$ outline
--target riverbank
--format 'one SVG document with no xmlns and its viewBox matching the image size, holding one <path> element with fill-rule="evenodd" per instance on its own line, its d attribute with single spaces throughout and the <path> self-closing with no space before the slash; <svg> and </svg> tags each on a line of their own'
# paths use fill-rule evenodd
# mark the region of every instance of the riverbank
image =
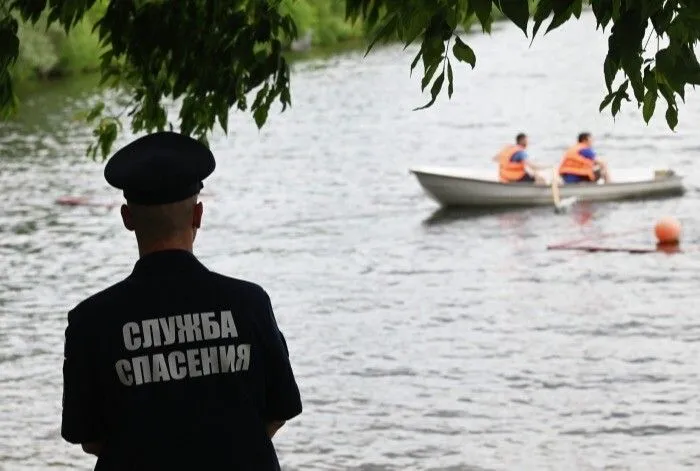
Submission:
<svg viewBox="0 0 700 471">
<path fill-rule="evenodd" d="M 108 4 L 108 0 L 100 0 L 67 35 L 59 25 L 54 24 L 47 28 L 45 16 L 35 25 L 21 22 L 18 33 L 20 44 L 19 57 L 13 69 L 15 84 L 22 90 L 33 89 L 32 84 L 84 74 L 94 73 L 99 70 L 101 50 L 98 34 L 93 29 L 97 21 L 103 16 Z M 299 39 L 288 46 L 293 58 L 303 57 L 307 53 L 326 52 L 334 48 L 348 46 L 361 47 L 368 33 L 360 21 L 353 24 L 345 20 L 345 3 L 338 0 L 286 0 L 280 7 L 292 16 L 299 29 Z"/>
<path fill-rule="evenodd" d="M 104 0 L 99 0 L 77 25 L 68 34 L 57 24 L 52 24 L 48 29 L 45 15 L 34 25 L 24 22 L 20 22 L 18 32 L 20 42 L 18 59 L 12 70 L 15 83 L 21 86 L 33 81 L 42 81 L 61 78 L 77 74 L 94 72 L 98 70 L 101 50 L 97 33 L 93 32 L 94 25 L 104 15 L 108 2 Z"/>
<path fill-rule="evenodd" d="M 55 23 L 47 29 L 44 17 L 35 25 L 21 23 L 19 28 L 20 48 L 18 60 L 13 69 L 15 85 L 21 96 L 44 86 L 47 82 L 94 73 L 99 70 L 102 51 L 97 33 L 93 31 L 95 25 L 105 12 L 110 0 L 99 0 L 80 22 L 68 34 Z M 370 32 L 361 21 L 351 23 L 345 19 L 345 2 L 341 0 L 284 0 L 280 7 L 292 16 L 299 30 L 299 38 L 288 46 L 288 58 L 293 61 L 332 54 L 341 51 L 366 47 Z M 500 20 L 500 12 L 494 9 L 494 15 Z"/>
</svg>

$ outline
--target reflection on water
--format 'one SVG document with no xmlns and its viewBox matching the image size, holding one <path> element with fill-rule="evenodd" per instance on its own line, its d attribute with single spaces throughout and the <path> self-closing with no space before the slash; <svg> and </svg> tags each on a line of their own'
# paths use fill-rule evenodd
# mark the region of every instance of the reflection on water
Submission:
<svg viewBox="0 0 700 471">
<path fill-rule="evenodd" d="M 518 221 L 522 221 L 532 209 L 528 209 L 498 208 L 444 208 L 440 207 L 434 210 L 430 216 L 423 221 L 424 226 L 432 226 L 446 224 L 459 220 L 476 219 L 483 217 L 489 217 L 497 215 L 503 216 L 504 218 Z"/>
<path fill-rule="evenodd" d="M 661 215 L 674 214 L 684 223 L 684 246 L 698 243 L 697 192 L 676 199 L 575 206 L 569 213 L 555 214 L 552 208 L 482 212 L 438 211 L 406 169 L 414 164 L 488 166 L 493 153 L 522 129 L 531 135 L 531 155 L 542 163 L 555 163 L 582 127 L 593 132 L 612 165 L 671 163 L 693 188 L 700 179 L 696 155 L 700 109 L 695 95 L 688 95 L 677 134 L 667 130 L 662 116 L 646 126 L 632 105 L 615 121 L 597 111 L 605 89 L 600 70 L 606 44 L 589 16 L 529 46 L 516 27 L 470 39 L 480 61 L 476 70 L 455 67 L 456 90 L 452 102 L 441 98 L 434 109 L 417 112 L 419 78 L 407 76 L 413 51 L 389 46 L 363 59 L 360 51 L 309 64 L 296 64 L 293 79 L 294 107 L 258 131 L 249 115 L 232 114 L 232 135 L 212 138 L 218 171 L 207 181 L 203 230 L 198 237 L 197 253 L 212 269 L 259 282 L 269 290 L 281 325 L 286 333 L 305 404 L 305 411 L 274 438 L 285 470 L 468 470 L 667 470 L 700 468 L 698 441 L 700 327 L 694 306 L 700 268 L 694 254 L 602 254 L 545 250 L 553 242 L 626 231 L 636 244 L 653 244 L 652 224 Z M 10 470 L 89 469 L 94 460 L 59 440 L 62 350 L 66 311 L 81 299 L 128 274 L 134 260 L 136 245 L 120 224 L 117 208 L 55 205 L 58 196 L 91 196 L 98 201 L 119 201 L 119 195 L 104 183 L 101 164 L 84 159 L 83 152 L 93 136 L 70 118 L 97 98 L 80 90 L 64 98 L 36 96 L 20 122 L 0 127 L 0 189 L 5 199 L 0 219 L 0 468 Z"/>
</svg>

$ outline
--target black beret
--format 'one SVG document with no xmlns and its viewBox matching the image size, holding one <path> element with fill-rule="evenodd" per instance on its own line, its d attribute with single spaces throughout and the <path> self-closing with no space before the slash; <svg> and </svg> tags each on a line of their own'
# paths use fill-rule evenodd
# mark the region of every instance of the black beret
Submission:
<svg viewBox="0 0 700 471">
<path fill-rule="evenodd" d="M 200 142 L 190 137 L 174 132 L 158 132 L 137 139 L 119 150 L 108 160 L 104 172 L 105 178 L 110 185 L 122 190 L 127 201 L 138 204 L 147 205 L 166 204 L 183 200 L 199 192 L 203 187 L 202 181 L 215 170 L 215 160 L 211 151 Z"/>
</svg>

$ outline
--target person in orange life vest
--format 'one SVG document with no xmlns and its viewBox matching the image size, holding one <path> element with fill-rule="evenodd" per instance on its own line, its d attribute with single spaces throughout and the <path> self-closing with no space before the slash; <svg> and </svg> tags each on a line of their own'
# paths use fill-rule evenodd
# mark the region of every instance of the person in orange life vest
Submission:
<svg viewBox="0 0 700 471">
<path fill-rule="evenodd" d="M 526 151 L 528 144 L 528 139 L 525 134 L 521 133 L 516 136 L 516 144 L 507 146 L 492 159 L 499 164 L 499 180 L 504 183 L 525 182 L 544 183 L 544 179 L 536 171 L 545 168 L 531 162 Z"/>
<path fill-rule="evenodd" d="M 609 174 L 607 164 L 604 160 L 600 159 L 592 147 L 592 135 L 586 131 L 578 135 L 578 143 L 567 150 L 563 157 L 559 167 L 559 173 L 562 179 L 566 183 L 589 182 L 596 182 L 602 178 L 605 183 L 609 182 Z"/>
</svg>

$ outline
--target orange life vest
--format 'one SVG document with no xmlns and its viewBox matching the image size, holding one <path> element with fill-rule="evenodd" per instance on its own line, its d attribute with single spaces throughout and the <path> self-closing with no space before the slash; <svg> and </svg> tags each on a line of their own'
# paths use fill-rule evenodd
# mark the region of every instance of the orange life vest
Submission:
<svg viewBox="0 0 700 471">
<path fill-rule="evenodd" d="M 518 152 L 524 150 L 524 147 L 517 145 L 511 145 L 506 147 L 498 154 L 499 170 L 499 177 L 500 181 L 505 183 L 519 181 L 526 175 L 525 161 L 516 162 L 510 161 L 513 155 Z"/>
<path fill-rule="evenodd" d="M 594 160 L 585 157 L 579 154 L 580 150 L 588 148 L 589 146 L 582 144 L 577 144 L 567 150 L 562 159 L 559 168 L 559 174 L 562 175 L 566 174 L 577 175 L 582 177 L 586 177 L 591 181 L 595 181 L 595 164 Z"/>
</svg>

